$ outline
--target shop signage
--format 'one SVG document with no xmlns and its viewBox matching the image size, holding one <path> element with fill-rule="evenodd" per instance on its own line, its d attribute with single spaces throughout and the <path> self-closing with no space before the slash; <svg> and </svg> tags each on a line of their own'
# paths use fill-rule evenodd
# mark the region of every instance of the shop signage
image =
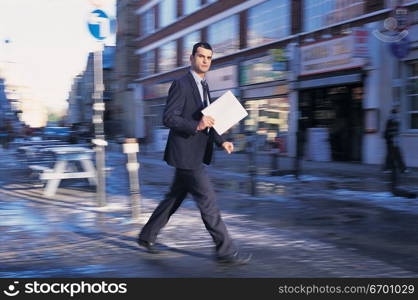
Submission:
<svg viewBox="0 0 418 300">
<path fill-rule="evenodd" d="M 363 28 L 354 28 L 352 33 L 353 37 L 353 56 L 356 57 L 360 57 L 367 58 L 369 57 L 369 53 L 368 48 L 369 50 L 368 40 L 369 32 L 367 29 Z"/>
<path fill-rule="evenodd" d="M 248 60 L 242 63 L 240 69 L 240 81 L 241 85 L 247 85 L 272 81 L 278 80 L 282 80 L 287 79 L 288 73 L 288 60 L 284 52 L 284 49 L 273 49 L 269 51 L 269 55 L 254 59 Z"/>
<path fill-rule="evenodd" d="M 308 75 L 333 71 L 344 69 L 359 67 L 363 66 L 365 62 L 364 57 L 358 57 L 354 56 L 361 50 L 356 51 L 356 35 L 350 35 L 342 37 L 307 45 L 301 47 L 301 57 L 300 66 L 301 70 L 300 75 Z M 362 36 L 360 41 L 362 45 L 360 48 L 363 48 L 365 43 L 364 36 Z"/>
</svg>

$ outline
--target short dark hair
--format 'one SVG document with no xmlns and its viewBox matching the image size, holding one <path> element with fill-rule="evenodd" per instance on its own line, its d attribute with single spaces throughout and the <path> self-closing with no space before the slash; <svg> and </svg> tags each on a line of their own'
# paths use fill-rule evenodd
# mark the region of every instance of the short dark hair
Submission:
<svg viewBox="0 0 418 300">
<path fill-rule="evenodd" d="M 213 51 L 213 50 L 210 44 L 206 42 L 199 42 L 195 44 L 194 44 L 192 52 L 192 56 L 194 56 L 196 53 L 198 48 L 201 47 L 205 49 L 207 49 Z"/>
</svg>

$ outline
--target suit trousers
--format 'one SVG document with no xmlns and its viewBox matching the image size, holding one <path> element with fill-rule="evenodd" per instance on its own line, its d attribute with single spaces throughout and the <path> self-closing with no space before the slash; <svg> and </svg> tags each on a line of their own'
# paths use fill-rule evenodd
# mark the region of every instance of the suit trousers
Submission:
<svg viewBox="0 0 418 300">
<path fill-rule="evenodd" d="M 164 200 L 160 202 L 148 221 L 140 232 L 139 238 L 149 242 L 155 242 L 159 232 L 167 223 L 172 214 L 178 209 L 189 192 L 192 196 L 200 211 L 201 217 L 207 230 L 210 234 L 215 244 L 215 248 L 218 256 L 225 256 L 230 255 L 236 251 L 236 249 L 229 235 L 226 227 L 222 219 L 217 203 L 214 189 L 207 174 L 206 168 L 202 165 L 199 169 L 176 169 L 174 179 L 169 191 L 165 196 Z"/>
</svg>

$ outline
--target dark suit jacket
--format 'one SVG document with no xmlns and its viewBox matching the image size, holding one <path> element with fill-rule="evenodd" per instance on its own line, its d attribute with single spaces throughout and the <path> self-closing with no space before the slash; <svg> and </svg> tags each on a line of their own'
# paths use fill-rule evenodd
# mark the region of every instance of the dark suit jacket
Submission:
<svg viewBox="0 0 418 300">
<path fill-rule="evenodd" d="M 182 169 L 195 169 L 200 167 L 203 163 L 210 164 L 212 157 L 214 141 L 220 147 L 225 140 L 212 128 L 209 130 L 197 131 L 196 129 L 202 116 L 201 111 L 203 108 L 203 103 L 200 96 L 198 88 L 192 74 L 189 71 L 187 74 L 173 82 L 169 90 L 163 117 L 163 122 L 170 130 L 165 150 L 164 159 L 169 165 Z"/>
</svg>

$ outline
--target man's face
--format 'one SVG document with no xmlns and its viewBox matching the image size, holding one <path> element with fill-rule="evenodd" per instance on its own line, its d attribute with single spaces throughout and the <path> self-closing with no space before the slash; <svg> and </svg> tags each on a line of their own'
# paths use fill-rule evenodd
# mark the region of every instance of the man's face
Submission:
<svg viewBox="0 0 418 300">
<path fill-rule="evenodd" d="M 196 52 L 195 55 L 191 55 L 190 58 L 191 65 L 193 70 L 198 74 L 202 75 L 208 71 L 210 67 L 212 59 L 212 52 L 211 50 L 200 47 L 198 47 Z"/>
</svg>

